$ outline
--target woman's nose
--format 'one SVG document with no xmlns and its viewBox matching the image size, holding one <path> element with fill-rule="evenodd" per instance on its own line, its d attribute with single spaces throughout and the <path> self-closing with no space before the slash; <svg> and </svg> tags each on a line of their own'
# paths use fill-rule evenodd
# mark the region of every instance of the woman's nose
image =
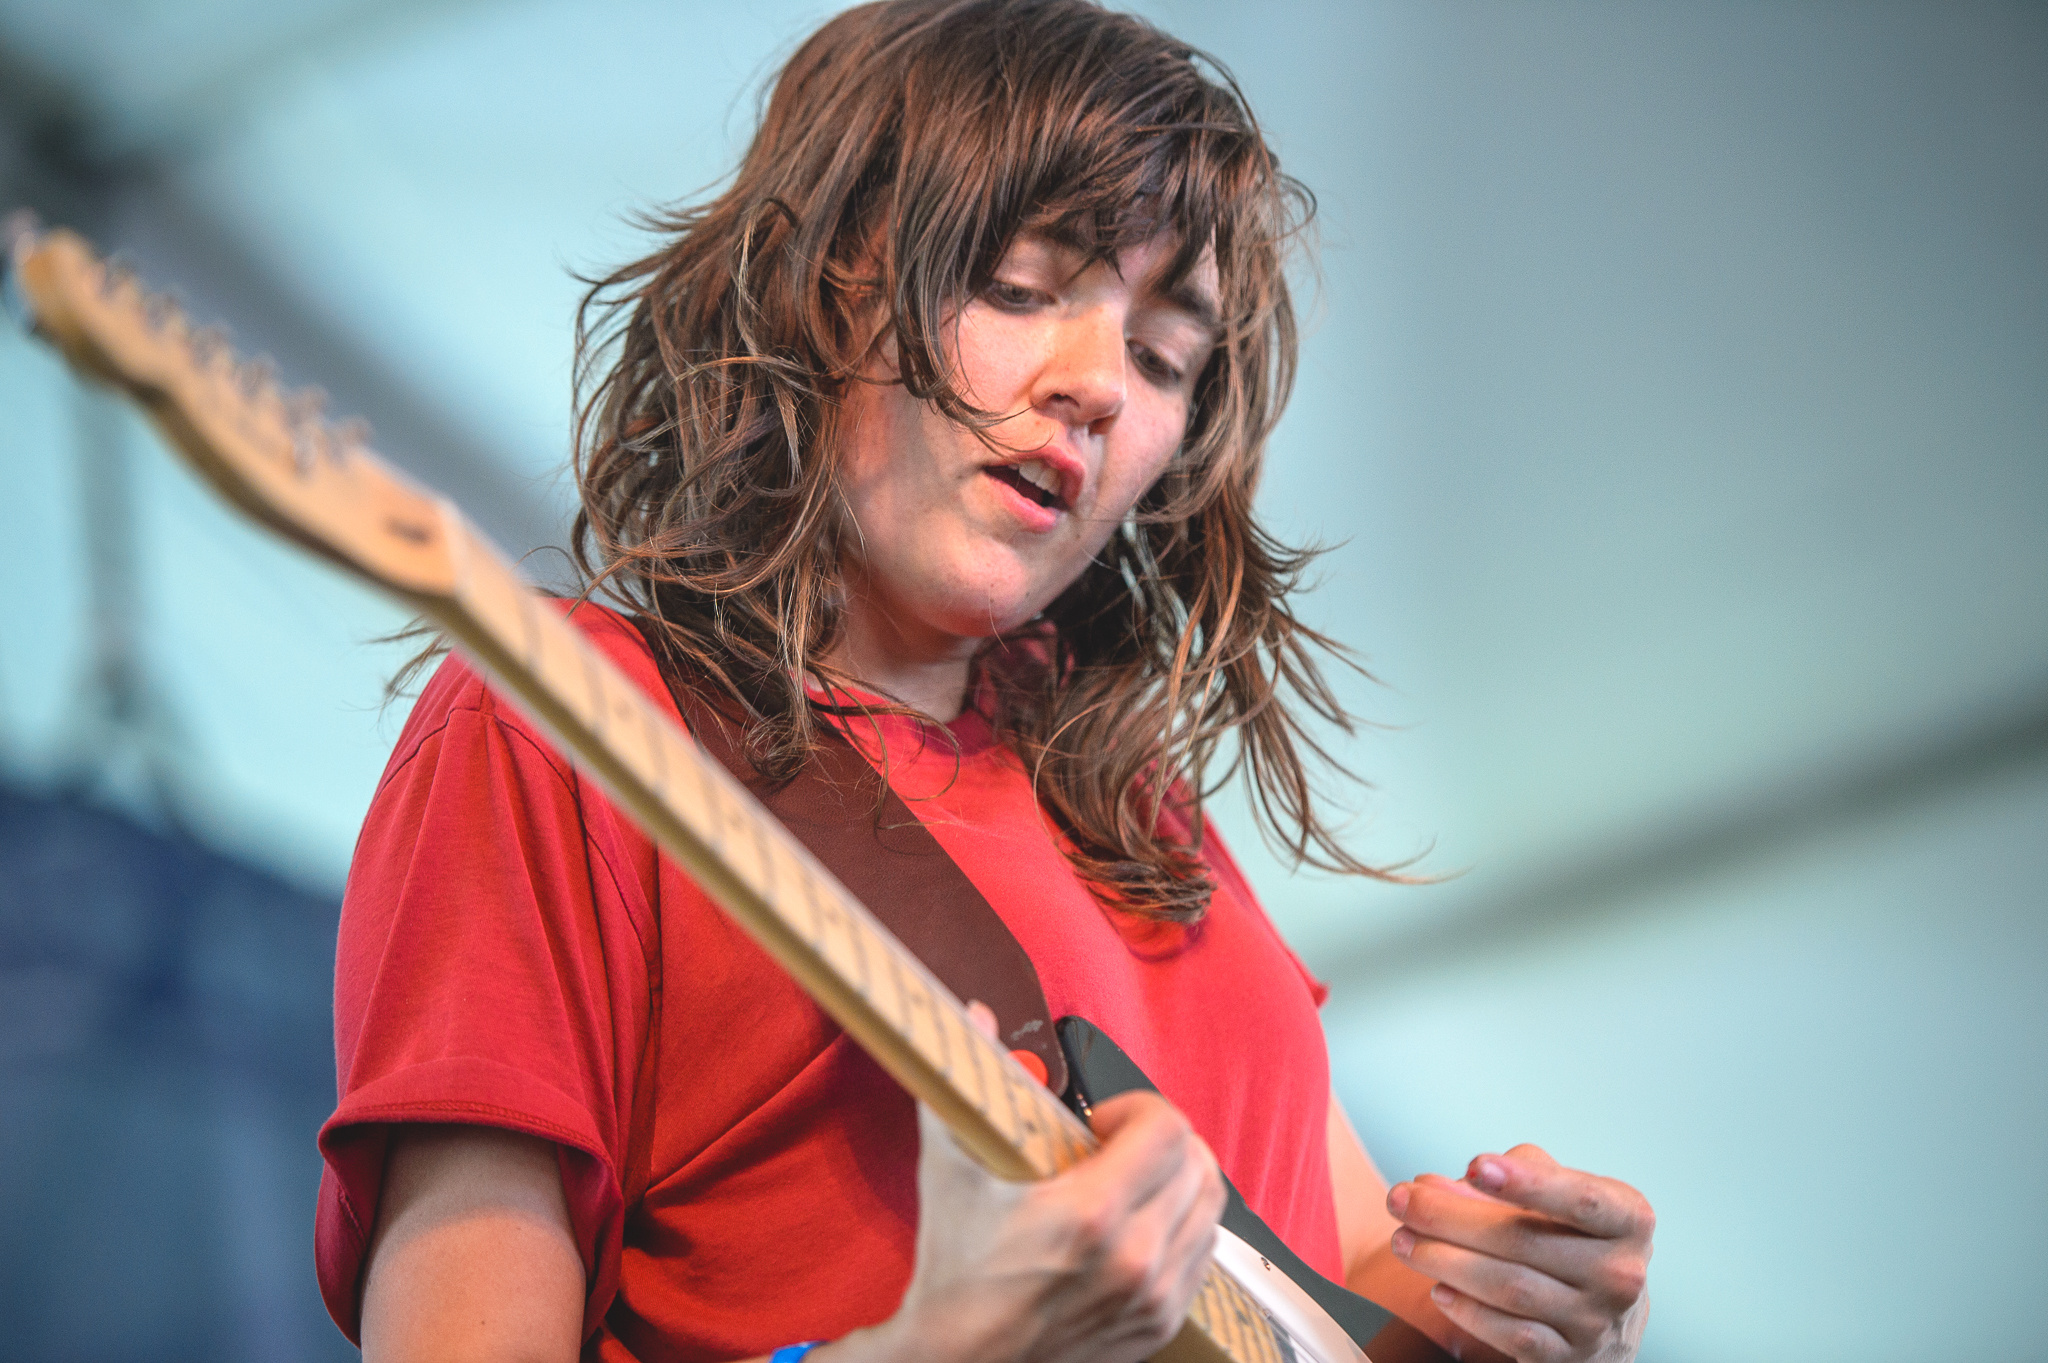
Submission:
<svg viewBox="0 0 2048 1363">
<path fill-rule="evenodd" d="M 1041 375 L 1035 405 L 1070 426 L 1091 427 L 1116 415 L 1123 407 L 1126 391 L 1128 356 L 1122 319 L 1114 308 L 1103 306 L 1064 318 L 1057 329 L 1052 353 Z"/>
</svg>

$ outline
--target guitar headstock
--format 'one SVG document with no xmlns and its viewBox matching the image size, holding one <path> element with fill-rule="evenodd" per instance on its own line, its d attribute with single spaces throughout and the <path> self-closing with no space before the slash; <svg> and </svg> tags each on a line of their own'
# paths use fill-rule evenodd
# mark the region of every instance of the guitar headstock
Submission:
<svg viewBox="0 0 2048 1363">
<path fill-rule="evenodd" d="M 445 597 L 452 591 L 454 566 L 448 543 L 457 515 L 444 500 L 417 486 L 368 450 L 361 424 L 325 420 L 316 392 L 282 390 L 266 364 L 241 360 L 217 332 L 193 328 L 177 304 L 144 288 L 133 273 L 102 261 L 82 238 L 62 229 L 45 232 L 11 222 L 7 253 L 9 291 L 33 328 L 60 349 L 74 367 L 124 391 L 144 409 L 182 455 L 229 499 L 279 532 L 356 572 L 418 601 Z"/>
</svg>

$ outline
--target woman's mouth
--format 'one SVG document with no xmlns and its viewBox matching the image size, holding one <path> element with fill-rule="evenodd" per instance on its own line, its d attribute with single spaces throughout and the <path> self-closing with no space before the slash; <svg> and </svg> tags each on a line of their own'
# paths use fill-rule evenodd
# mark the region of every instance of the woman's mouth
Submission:
<svg viewBox="0 0 2048 1363">
<path fill-rule="evenodd" d="M 1060 510 L 1068 509 L 1060 491 L 1060 474 L 1049 465 L 1040 459 L 1030 459 L 1014 465 L 1000 465 L 985 467 L 984 472 L 1040 506 Z"/>
</svg>

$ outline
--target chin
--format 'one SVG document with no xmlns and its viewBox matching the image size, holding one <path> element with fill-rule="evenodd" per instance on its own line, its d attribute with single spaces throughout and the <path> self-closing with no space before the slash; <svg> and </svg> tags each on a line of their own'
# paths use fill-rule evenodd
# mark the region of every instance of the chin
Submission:
<svg viewBox="0 0 2048 1363">
<path fill-rule="evenodd" d="M 1016 588 L 1013 584 L 989 584 L 985 590 L 950 593 L 943 602 L 936 602 L 929 618 L 942 622 L 941 628 L 958 637 L 984 639 L 1011 632 L 1034 618 L 1043 608 L 1037 593 Z"/>
</svg>

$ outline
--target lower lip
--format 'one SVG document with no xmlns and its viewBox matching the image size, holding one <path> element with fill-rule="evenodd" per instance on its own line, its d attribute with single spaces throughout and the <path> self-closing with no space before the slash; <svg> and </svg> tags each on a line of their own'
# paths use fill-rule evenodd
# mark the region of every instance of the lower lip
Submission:
<svg viewBox="0 0 2048 1363">
<path fill-rule="evenodd" d="M 1040 505 L 991 474 L 984 471 L 983 478 L 994 490 L 1009 512 L 1028 529 L 1039 532 L 1049 531 L 1058 525 L 1063 513 L 1058 507 Z"/>
</svg>

